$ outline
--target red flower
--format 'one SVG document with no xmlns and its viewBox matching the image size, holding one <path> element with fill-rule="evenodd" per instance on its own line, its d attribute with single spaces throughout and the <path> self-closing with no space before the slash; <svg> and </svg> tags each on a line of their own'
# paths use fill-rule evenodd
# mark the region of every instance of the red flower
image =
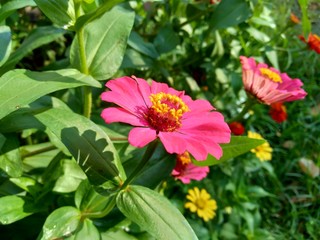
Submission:
<svg viewBox="0 0 320 240">
<path fill-rule="evenodd" d="M 302 41 L 308 44 L 309 48 L 313 50 L 319 54 L 320 54 L 320 37 L 316 34 L 314 34 L 310 33 L 308 37 L 308 40 L 306 40 L 301 34 L 299 37 Z"/>
<path fill-rule="evenodd" d="M 242 135 L 245 131 L 245 129 L 243 125 L 239 122 L 233 122 L 229 124 L 228 124 L 231 131 L 234 135 Z"/>
<path fill-rule="evenodd" d="M 279 102 L 277 103 L 275 103 L 271 104 L 269 113 L 273 120 L 274 120 L 279 123 L 281 123 L 287 119 L 287 114 L 286 107 L 282 104 L 284 103 Z M 232 129 L 231 130 L 232 132 Z"/>
</svg>

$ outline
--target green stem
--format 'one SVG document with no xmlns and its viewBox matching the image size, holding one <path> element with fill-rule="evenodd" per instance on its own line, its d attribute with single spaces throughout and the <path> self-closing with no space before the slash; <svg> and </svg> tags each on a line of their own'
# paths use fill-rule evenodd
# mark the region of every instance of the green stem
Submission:
<svg viewBox="0 0 320 240">
<path fill-rule="evenodd" d="M 76 31 L 76 34 L 78 42 L 79 47 L 80 63 L 80 71 L 84 74 L 89 75 L 89 70 L 87 64 L 86 53 L 85 51 L 84 30 L 82 26 L 80 29 Z M 88 118 L 90 118 L 91 114 L 92 102 L 92 92 L 91 87 L 87 86 L 86 86 L 82 89 L 84 89 L 84 102 L 83 115 Z M 81 4 L 76 1 L 75 2 L 76 17 L 79 18 L 81 15 Z"/>
<path fill-rule="evenodd" d="M 149 159 L 150 159 L 154 152 L 157 146 L 158 142 L 158 140 L 155 140 L 149 144 L 141 160 L 138 165 L 132 173 L 126 180 L 123 185 L 122 184 L 121 190 L 126 188 L 136 177 L 143 169 L 146 165 Z"/>
<path fill-rule="evenodd" d="M 237 121 L 242 121 L 244 116 L 257 102 L 256 100 L 251 98 L 252 97 L 248 97 L 244 107 L 240 113 L 235 117 L 231 119 L 228 121 L 229 123 Z"/>
</svg>

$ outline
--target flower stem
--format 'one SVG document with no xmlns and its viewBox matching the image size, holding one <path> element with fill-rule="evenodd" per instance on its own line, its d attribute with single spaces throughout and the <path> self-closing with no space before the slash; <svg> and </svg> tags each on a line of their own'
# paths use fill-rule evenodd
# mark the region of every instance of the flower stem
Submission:
<svg viewBox="0 0 320 240">
<path fill-rule="evenodd" d="M 76 31 L 76 36 L 77 36 L 79 51 L 80 59 L 80 71 L 84 74 L 89 75 L 89 70 L 87 64 L 85 48 L 84 39 L 84 30 L 82 26 L 80 29 Z M 84 101 L 83 114 L 85 117 L 90 118 L 91 114 L 92 102 L 92 92 L 91 87 L 87 86 L 83 87 L 84 93 Z M 78 19 L 81 15 L 80 6 L 81 6 L 79 2 L 75 1 L 76 18 L 77 17 Z"/>
<path fill-rule="evenodd" d="M 237 121 L 239 121 L 243 120 L 244 115 L 257 103 L 255 99 L 253 99 L 250 97 L 248 97 L 244 107 L 240 113 L 236 116 L 228 121 L 229 123 Z"/>
<path fill-rule="evenodd" d="M 121 185 L 121 190 L 126 188 L 135 178 L 143 169 L 146 165 L 149 159 L 150 159 L 154 152 L 157 146 L 158 142 L 158 140 L 155 140 L 149 144 L 141 160 L 138 165 L 132 173 L 126 180 L 122 186 Z"/>
</svg>

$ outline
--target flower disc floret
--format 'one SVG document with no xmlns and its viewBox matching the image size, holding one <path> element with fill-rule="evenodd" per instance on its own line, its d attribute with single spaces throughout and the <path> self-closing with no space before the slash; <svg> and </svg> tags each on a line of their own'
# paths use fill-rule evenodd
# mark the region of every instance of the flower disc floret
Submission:
<svg viewBox="0 0 320 240">
<path fill-rule="evenodd" d="M 177 129 L 181 126 L 181 118 L 185 112 L 189 111 L 188 106 L 177 96 L 170 94 L 161 92 L 159 93 L 150 95 L 150 100 L 152 104 L 146 116 L 147 121 L 149 122 L 152 127 L 158 131 L 171 132 L 175 131 Z"/>
<path fill-rule="evenodd" d="M 278 73 L 275 72 L 267 68 L 261 68 L 259 69 L 261 74 L 266 77 L 270 80 L 274 82 L 277 82 L 282 83 L 282 80 Z"/>
<path fill-rule="evenodd" d="M 135 127 L 129 132 L 128 140 L 130 144 L 136 147 L 143 147 L 157 138 L 159 138 L 168 153 L 182 154 L 187 151 L 197 160 L 206 160 L 208 153 L 219 159 L 222 155 L 222 150 L 219 144 L 230 142 L 230 130 L 222 115 L 214 109 L 208 101 L 204 100 L 193 100 L 182 91 L 178 91 L 170 87 L 166 84 L 152 81 L 151 85 L 144 79 L 133 77 L 122 77 L 107 82 L 106 86 L 110 90 L 103 93 L 101 97 L 103 101 L 114 103 L 117 107 L 109 107 L 103 110 L 101 115 L 106 123 L 119 122 L 131 124 Z"/>
</svg>

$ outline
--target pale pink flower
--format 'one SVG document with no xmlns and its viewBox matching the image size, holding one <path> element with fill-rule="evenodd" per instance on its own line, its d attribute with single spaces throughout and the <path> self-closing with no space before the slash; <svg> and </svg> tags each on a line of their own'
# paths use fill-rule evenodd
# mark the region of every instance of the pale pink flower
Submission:
<svg viewBox="0 0 320 240">
<path fill-rule="evenodd" d="M 206 177 L 209 172 L 209 167 L 207 166 L 197 166 L 192 163 L 188 152 L 185 152 L 185 153 L 177 155 L 177 158 L 176 165 L 171 174 L 175 179 L 179 179 L 180 180 L 185 184 L 189 184 L 191 180 L 195 180 L 199 181 Z"/>
<path fill-rule="evenodd" d="M 242 66 L 242 78 L 245 90 L 250 94 L 257 98 L 261 102 L 265 104 L 269 105 L 276 102 L 286 102 L 298 100 L 302 99 L 308 94 L 300 87 L 304 84 L 298 79 L 291 79 L 286 73 L 282 73 L 276 69 L 270 67 L 266 64 L 262 63 L 256 63 L 254 58 L 248 58 L 240 55 L 240 59 Z"/>
<path fill-rule="evenodd" d="M 193 155 L 196 160 L 206 160 L 208 153 L 219 159 L 222 155 L 222 150 L 219 144 L 230 142 L 230 130 L 224 119 L 223 115 L 215 110 L 207 100 L 193 100 L 182 91 L 178 91 L 170 87 L 166 84 L 152 81 L 151 87 L 144 79 L 133 77 L 122 77 L 117 79 L 108 81 L 106 85 L 110 90 L 101 95 L 102 100 L 114 103 L 120 107 L 111 107 L 104 109 L 101 115 L 106 123 L 119 122 L 127 123 L 135 126 L 129 133 L 128 139 L 129 143 L 136 147 L 143 147 L 159 137 L 167 152 L 172 153 L 181 154 L 187 151 Z"/>
</svg>

